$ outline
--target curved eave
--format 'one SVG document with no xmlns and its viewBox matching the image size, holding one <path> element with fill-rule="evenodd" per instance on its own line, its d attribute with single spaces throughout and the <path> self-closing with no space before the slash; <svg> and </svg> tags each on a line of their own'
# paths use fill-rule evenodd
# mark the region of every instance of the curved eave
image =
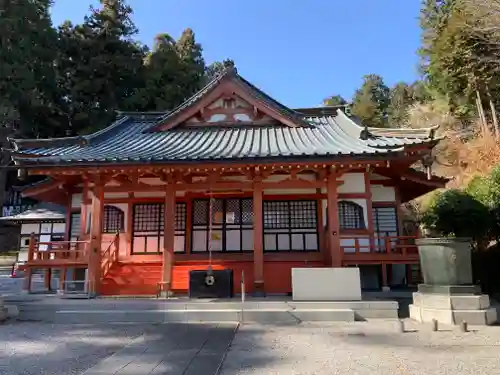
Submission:
<svg viewBox="0 0 500 375">
<path fill-rule="evenodd" d="M 430 127 L 417 129 L 411 128 L 383 128 L 367 127 L 369 134 L 376 137 L 397 138 L 411 138 L 431 141 L 435 139 L 434 135 L 440 125 Z M 361 125 L 357 123 L 351 118 L 344 113 L 341 109 L 337 109 L 337 115 L 346 120 L 350 122 L 355 129 L 360 132 L 366 129 Z"/>
<path fill-rule="evenodd" d="M 32 153 L 24 153 L 23 150 L 38 149 L 64 148 L 71 146 L 86 146 L 92 141 L 94 141 L 119 127 L 127 121 L 131 117 L 127 116 L 122 116 L 111 124 L 111 125 L 103 129 L 88 135 L 82 136 L 64 137 L 58 138 L 36 139 L 8 138 L 8 140 L 14 147 L 13 152 L 28 157 L 31 155 L 37 155 Z"/>
<path fill-rule="evenodd" d="M 189 165 L 203 162 L 208 164 L 221 163 L 240 163 L 269 164 L 279 162 L 302 162 L 306 161 L 311 162 L 327 162 L 349 160 L 357 160 L 361 161 L 372 160 L 379 160 L 383 161 L 388 160 L 398 159 L 404 156 L 404 149 L 401 148 L 393 150 L 384 150 L 383 152 L 363 153 L 308 154 L 302 155 L 297 155 L 266 157 L 223 158 L 195 159 L 188 160 L 184 159 L 174 159 L 176 160 L 146 158 L 140 159 L 134 159 L 130 158 L 126 159 L 111 159 L 73 160 L 69 159 L 52 162 L 47 158 L 33 159 L 24 159 L 30 161 L 19 166 L 23 168 L 36 168 L 47 167 L 51 168 L 64 167 L 96 167 L 103 163 L 107 166 L 117 166 L 145 164 Z"/>
</svg>

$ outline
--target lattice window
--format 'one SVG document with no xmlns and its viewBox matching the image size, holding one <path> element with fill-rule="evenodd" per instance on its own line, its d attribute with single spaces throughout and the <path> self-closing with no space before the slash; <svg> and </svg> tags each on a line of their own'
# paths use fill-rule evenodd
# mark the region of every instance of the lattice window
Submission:
<svg viewBox="0 0 500 375">
<path fill-rule="evenodd" d="M 385 206 L 387 207 L 373 207 L 372 212 L 373 221 L 374 227 L 375 232 L 384 235 L 397 235 L 398 229 L 396 207 Z"/>
<path fill-rule="evenodd" d="M 386 243 L 386 237 L 389 236 L 390 238 L 391 247 L 395 248 L 397 244 L 398 228 L 397 216 L 397 212 L 396 207 L 392 206 L 381 206 L 377 207 L 373 207 L 372 212 L 373 224 L 374 230 L 376 234 L 376 251 L 385 251 Z"/>
<path fill-rule="evenodd" d="M 187 212 L 186 205 L 185 203 L 177 203 L 176 205 L 175 226 L 176 231 L 185 231 L 186 227 Z"/>
<path fill-rule="evenodd" d="M 235 198 L 229 198 L 227 199 L 213 199 L 211 203 L 209 199 L 199 199 L 193 201 L 193 224 L 192 231 L 193 235 L 192 246 L 192 252 L 207 252 L 210 248 L 214 251 L 225 251 L 230 252 L 249 251 L 253 250 L 253 206 L 252 199 L 248 198 L 243 199 Z M 210 208 L 210 204 L 212 204 L 212 231 L 210 236 L 210 228 L 208 220 Z"/>
<path fill-rule="evenodd" d="M 193 203 L 193 224 L 196 225 L 208 225 L 208 221 L 209 209 L 208 200 L 194 200 Z"/>
<path fill-rule="evenodd" d="M 138 205 L 134 205 L 133 222 L 133 228 L 134 232 L 158 232 L 163 230 L 164 224 L 164 204 L 140 204 Z"/>
<path fill-rule="evenodd" d="M 132 254 L 157 254 L 161 253 L 162 248 L 164 224 L 164 204 L 158 204 L 136 204 L 133 208 L 133 235 Z"/>
<path fill-rule="evenodd" d="M 103 228 L 102 233 L 115 233 L 119 231 L 124 231 L 124 212 L 120 209 L 114 206 L 105 205 L 104 207 Z"/>
<path fill-rule="evenodd" d="M 341 201 L 338 203 L 339 219 L 339 223 L 340 229 L 366 229 L 366 224 L 365 226 L 363 207 L 353 202 L 345 201 Z"/>
<path fill-rule="evenodd" d="M 313 200 L 295 200 L 293 201 L 263 201 L 264 235 L 264 251 L 319 251 L 318 240 L 317 201 Z"/>
<path fill-rule="evenodd" d="M 133 212 L 133 240 L 132 253 L 137 254 L 158 254 L 163 252 L 164 230 L 164 224 L 165 204 L 156 203 L 154 204 L 140 204 L 134 205 Z M 185 243 L 187 213 L 186 204 L 182 202 L 177 202 L 175 208 L 175 227 L 174 250 L 177 253 L 185 252 Z"/>
</svg>

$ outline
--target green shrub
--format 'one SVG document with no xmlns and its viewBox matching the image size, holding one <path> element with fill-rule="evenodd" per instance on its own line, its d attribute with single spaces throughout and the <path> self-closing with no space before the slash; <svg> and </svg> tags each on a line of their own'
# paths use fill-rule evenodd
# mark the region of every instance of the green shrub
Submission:
<svg viewBox="0 0 500 375">
<path fill-rule="evenodd" d="M 487 206 L 465 192 L 456 189 L 452 189 L 441 193 L 437 194 L 422 217 L 422 222 L 424 226 L 442 236 L 469 237 L 477 241 L 482 239 L 490 233 L 493 223 L 492 217 Z"/>
</svg>

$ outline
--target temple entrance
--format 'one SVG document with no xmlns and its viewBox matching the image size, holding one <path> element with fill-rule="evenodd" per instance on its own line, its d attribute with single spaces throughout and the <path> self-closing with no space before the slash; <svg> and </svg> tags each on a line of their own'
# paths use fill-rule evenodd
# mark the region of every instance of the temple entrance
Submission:
<svg viewBox="0 0 500 375">
<path fill-rule="evenodd" d="M 211 217 L 212 222 L 211 239 L 209 228 L 210 204 L 210 199 L 193 199 L 192 234 L 192 253 L 208 252 L 211 245 L 211 251 L 228 252 L 234 252 L 253 251 L 253 202 L 251 198 L 221 198 L 212 200 Z"/>
</svg>

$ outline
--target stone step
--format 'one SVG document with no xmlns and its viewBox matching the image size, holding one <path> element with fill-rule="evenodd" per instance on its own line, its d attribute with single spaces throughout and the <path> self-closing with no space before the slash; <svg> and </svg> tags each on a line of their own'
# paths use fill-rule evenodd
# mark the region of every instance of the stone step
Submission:
<svg viewBox="0 0 500 375">
<path fill-rule="evenodd" d="M 182 323 L 237 322 L 241 321 L 259 323 L 282 323 L 295 324 L 303 322 L 355 322 L 355 312 L 350 309 L 300 309 L 296 310 L 276 309 L 251 309 L 247 310 L 225 309 L 218 310 L 212 309 L 192 309 L 190 310 L 104 310 L 89 311 L 67 310 L 57 311 L 53 317 L 53 322 L 69 324 L 78 323 L 92 324 L 99 323 L 170 323 L 177 322 Z"/>
<path fill-rule="evenodd" d="M 490 306 L 490 300 L 488 295 L 448 295 L 416 292 L 413 295 L 413 301 L 414 305 L 433 309 L 471 310 L 479 310 L 488 309 Z"/>
<path fill-rule="evenodd" d="M 409 305 L 410 317 L 415 320 L 421 322 L 431 322 L 434 318 L 439 323 L 452 325 L 459 324 L 464 321 L 471 325 L 490 325 L 496 323 L 497 319 L 497 312 L 496 308 L 492 308 L 472 310 L 462 310 L 440 309 L 418 306 L 414 304 Z"/>
</svg>

